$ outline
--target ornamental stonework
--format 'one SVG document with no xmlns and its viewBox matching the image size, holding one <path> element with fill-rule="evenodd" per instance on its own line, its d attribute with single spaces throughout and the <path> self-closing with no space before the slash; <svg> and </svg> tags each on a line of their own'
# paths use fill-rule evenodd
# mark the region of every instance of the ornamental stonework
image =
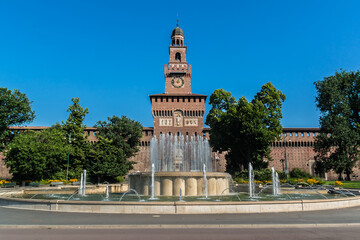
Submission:
<svg viewBox="0 0 360 240">
<path fill-rule="evenodd" d="M 183 126 L 182 115 L 181 111 L 175 111 L 174 114 L 174 124 L 175 122 L 174 126 L 177 127 L 181 127 Z"/>
<path fill-rule="evenodd" d="M 185 126 L 198 126 L 198 119 L 185 119 L 185 120 L 184 123 L 185 121 Z"/>
<path fill-rule="evenodd" d="M 162 126 L 172 126 L 173 120 L 170 118 L 160 118 L 159 121 L 159 125 Z"/>
</svg>

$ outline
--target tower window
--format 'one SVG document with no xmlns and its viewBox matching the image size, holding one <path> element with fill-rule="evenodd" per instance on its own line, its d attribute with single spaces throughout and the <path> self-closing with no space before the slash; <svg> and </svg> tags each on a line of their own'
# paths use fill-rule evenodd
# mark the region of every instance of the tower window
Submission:
<svg viewBox="0 0 360 240">
<path fill-rule="evenodd" d="M 176 45 L 179 46 L 179 39 L 176 40 Z"/>
<path fill-rule="evenodd" d="M 181 55 L 178 51 L 175 55 L 175 60 L 181 61 Z"/>
</svg>

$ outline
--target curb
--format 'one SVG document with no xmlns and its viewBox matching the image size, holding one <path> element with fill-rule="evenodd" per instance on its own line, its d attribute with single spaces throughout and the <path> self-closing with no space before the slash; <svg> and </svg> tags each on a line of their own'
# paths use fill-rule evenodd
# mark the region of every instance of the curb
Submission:
<svg viewBox="0 0 360 240">
<path fill-rule="evenodd" d="M 218 228 L 242 228 L 246 229 L 250 228 L 254 229 L 269 228 L 322 228 L 347 227 L 360 227 L 360 223 L 351 223 L 329 224 L 324 224 L 318 223 L 320 224 L 212 224 L 178 225 L 177 224 L 171 225 L 162 224 L 150 225 L 0 225 L 0 230 L 3 229 L 156 229 L 160 228 L 167 229 L 183 229 L 188 228 L 195 229 Z"/>
</svg>

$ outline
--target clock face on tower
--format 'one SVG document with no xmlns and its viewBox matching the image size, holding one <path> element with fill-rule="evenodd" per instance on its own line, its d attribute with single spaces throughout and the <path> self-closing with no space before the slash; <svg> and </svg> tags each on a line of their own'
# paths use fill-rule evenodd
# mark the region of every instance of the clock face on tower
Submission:
<svg viewBox="0 0 360 240">
<path fill-rule="evenodd" d="M 174 76 L 172 79 L 172 85 L 176 88 L 181 88 L 184 84 L 184 79 L 182 77 L 178 76 Z"/>
</svg>

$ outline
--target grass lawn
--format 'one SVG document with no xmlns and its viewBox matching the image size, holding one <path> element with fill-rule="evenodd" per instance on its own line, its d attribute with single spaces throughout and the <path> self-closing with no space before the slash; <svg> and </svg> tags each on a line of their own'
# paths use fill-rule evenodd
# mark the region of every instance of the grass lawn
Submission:
<svg viewBox="0 0 360 240">
<path fill-rule="evenodd" d="M 345 188 L 355 188 L 360 189 L 360 182 L 358 181 L 342 181 L 343 185 L 342 187 Z M 325 181 L 325 184 L 323 185 L 335 185 L 335 181 Z"/>
</svg>

